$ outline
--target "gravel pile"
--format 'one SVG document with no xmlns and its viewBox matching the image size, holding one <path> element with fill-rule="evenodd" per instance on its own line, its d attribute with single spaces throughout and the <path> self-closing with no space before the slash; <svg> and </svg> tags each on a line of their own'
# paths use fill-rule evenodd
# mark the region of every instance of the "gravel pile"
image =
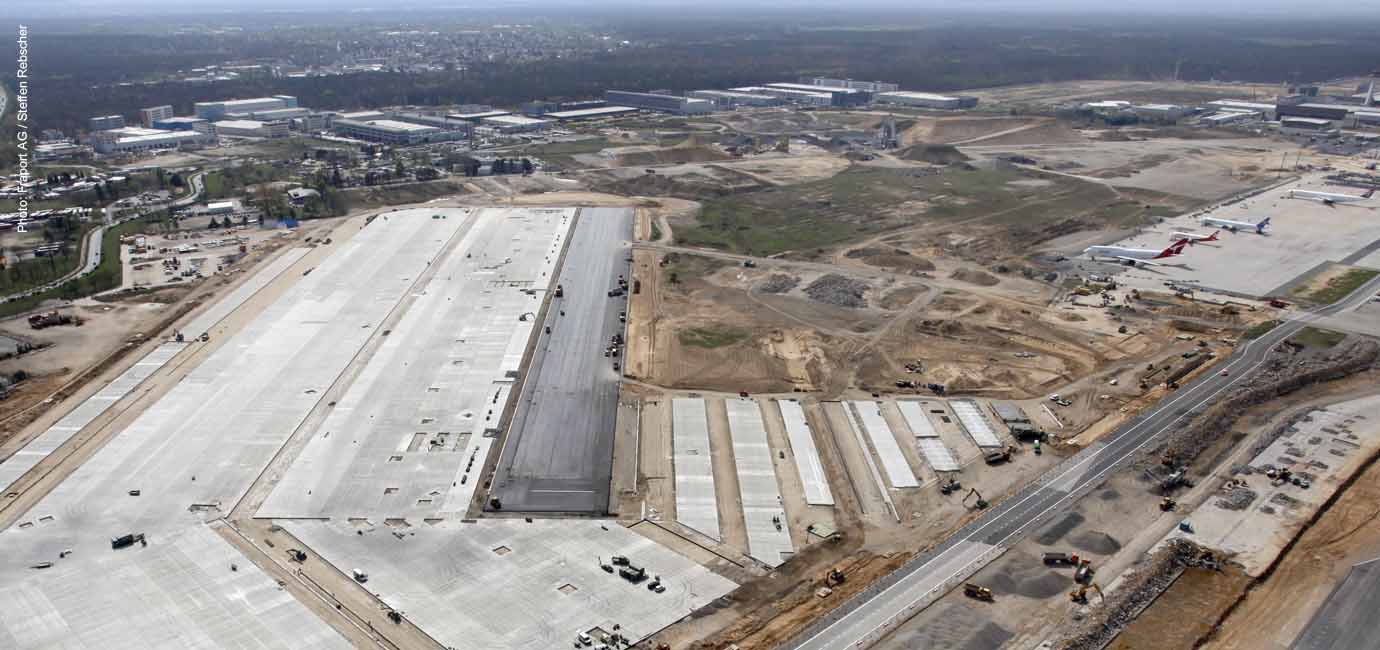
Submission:
<svg viewBox="0 0 1380 650">
<path fill-rule="evenodd" d="M 1239 511 L 1248 508 L 1255 500 L 1258 496 L 1256 492 L 1248 488 L 1238 487 L 1224 492 L 1220 498 L 1215 502 L 1216 506 L 1223 509 Z"/>
<path fill-rule="evenodd" d="M 773 274 L 758 284 L 757 288 L 759 292 L 774 294 L 786 293 L 800 284 L 800 278 L 791 275 L 783 274 Z"/>
<path fill-rule="evenodd" d="M 861 308 L 867 305 L 865 295 L 870 287 L 867 283 L 837 274 L 830 274 L 818 278 L 803 290 L 811 298 L 817 301 L 837 306 L 849 308 Z"/>
</svg>

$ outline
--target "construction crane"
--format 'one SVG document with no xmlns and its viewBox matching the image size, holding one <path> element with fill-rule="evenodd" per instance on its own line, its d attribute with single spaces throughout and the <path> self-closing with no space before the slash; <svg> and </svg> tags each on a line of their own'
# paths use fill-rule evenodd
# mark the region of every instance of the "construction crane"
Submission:
<svg viewBox="0 0 1380 650">
<path fill-rule="evenodd" d="M 963 498 L 963 504 L 966 508 L 969 498 L 976 496 L 976 500 L 973 507 L 978 510 L 982 510 L 987 508 L 989 504 L 975 488 L 971 488 L 968 494 Z"/>
</svg>

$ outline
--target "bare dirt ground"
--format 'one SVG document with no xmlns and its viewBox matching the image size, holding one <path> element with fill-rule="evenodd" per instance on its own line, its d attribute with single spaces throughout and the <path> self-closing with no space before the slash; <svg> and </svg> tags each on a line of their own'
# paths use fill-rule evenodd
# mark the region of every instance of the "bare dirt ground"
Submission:
<svg viewBox="0 0 1380 650">
<path fill-rule="evenodd" d="M 1071 102 L 1082 102 L 1110 99 L 1130 101 L 1144 101 L 1149 100 L 1165 102 L 1176 101 L 1186 102 L 1225 98 L 1275 97 L 1280 90 L 1277 84 L 1235 84 L 1195 82 L 1086 80 L 1078 81 L 1017 85 L 994 88 L 966 90 L 962 94 L 977 96 L 982 105 L 1027 104 L 1049 106 Z"/>
</svg>

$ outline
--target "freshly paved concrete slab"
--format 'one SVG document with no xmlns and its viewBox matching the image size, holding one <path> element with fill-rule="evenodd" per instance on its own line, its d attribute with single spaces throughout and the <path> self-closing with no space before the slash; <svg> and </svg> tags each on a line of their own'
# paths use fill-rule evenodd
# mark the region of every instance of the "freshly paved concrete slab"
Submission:
<svg viewBox="0 0 1380 650">
<path fill-rule="evenodd" d="M 536 325 L 535 314 L 556 267 L 558 251 L 575 210 L 483 209 L 466 220 L 457 243 L 432 266 L 435 271 L 369 361 L 316 430 L 256 516 L 271 518 L 407 518 L 413 520 L 464 516 L 477 485 L 513 379 L 505 367 L 507 352 L 516 340 L 524 348 Z"/>
<path fill-rule="evenodd" d="M 898 400 L 897 405 L 907 425 L 916 438 L 938 438 L 939 434 L 925 412 L 924 406 L 919 402 L 912 401 Z"/>
<path fill-rule="evenodd" d="M 130 393 L 139 383 L 159 370 L 184 347 L 185 343 L 168 342 L 154 349 L 98 392 L 85 400 L 45 432 L 32 440 L 19 451 L 0 463 L 0 491 L 12 484 L 77 433 L 105 412 L 115 403 Z M 233 291 L 219 300 L 183 328 L 190 338 L 200 335 L 237 308 L 303 256 L 309 249 L 296 248 L 286 251 L 252 276 Z"/>
<path fill-rule="evenodd" d="M 721 536 L 709 438 L 706 405 L 702 398 L 674 398 L 672 402 L 673 436 L 673 455 L 675 475 L 676 521 L 716 540 L 721 540 Z"/>
<path fill-rule="evenodd" d="M 856 410 L 863 428 L 882 462 L 883 468 L 891 485 L 897 488 L 919 487 L 919 482 L 901 450 L 894 434 L 882 415 L 878 403 L 871 401 L 852 401 L 852 405 Z"/>
<path fill-rule="evenodd" d="M 793 549 L 786 526 L 786 514 L 784 510 L 762 414 L 757 402 L 749 399 L 736 398 L 726 400 L 725 405 L 733 442 L 733 450 L 748 541 L 748 555 L 774 568 L 789 559 Z"/>
<path fill-rule="evenodd" d="M 581 208 L 558 278 L 565 291 L 563 298 L 553 298 L 537 342 L 497 470 L 494 492 L 505 511 L 603 513 L 608 510 L 620 373 L 613 366 L 622 360 L 603 355 L 613 336 L 625 332 L 619 314 L 627 310 L 627 295 L 610 297 L 619 276 L 628 277 L 633 214 L 631 208 Z"/>
<path fill-rule="evenodd" d="M 651 634 L 737 587 L 733 582 L 712 573 L 687 558 L 613 522 L 582 519 L 549 519 L 527 523 L 518 519 L 485 519 L 470 523 L 451 521 L 402 529 L 335 522 L 291 521 L 284 526 L 318 555 L 338 566 L 359 568 L 370 573 L 368 588 L 445 646 L 478 650 L 546 650 L 571 647 L 577 634 L 597 627 L 609 632 L 616 623 L 634 641 Z M 623 555 L 648 572 L 648 580 L 636 585 L 599 568 L 599 561 L 608 562 L 613 555 Z M 659 576 L 667 591 L 657 594 L 646 587 L 652 576 Z"/>
<path fill-rule="evenodd" d="M 795 457 L 797 470 L 801 480 L 806 504 L 831 506 L 835 504 L 812 434 L 801 405 L 795 401 L 782 400 L 772 402 L 779 405 L 790 445 Z"/>
<path fill-rule="evenodd" d="M 838 403 L 846 415 L 846 419 L 848 431 L 846 436 L 851 438 L 864 460 L 873 484 L 887 507 L 889 514 L 899 522 L 899 514 L 891 497 L 890 491 L 877 466 L 873 454 L 868 451 L 868 445 L 863 433 L 863 426 L 856 409 L 851 407 L 848 402 Z M 854 477 L 855 481 L 863 480 L 862 477 Z"/>
<path fill-rule="evenodd" d="M 0 569 L 0 647 L 8 649 L 223 649 L 323 650 L 351 648 L 350 644 L 205 525 L 193 524 L 151 538 L 148 546 L 119 549 L 84 547 L 71 557 L 59 561 L 56 550 L 46 557 L 56 565 L 38 571 L 6 561 Z M 50 549 L 63 548 L 56 542 Z M 102 537 L 94 531 L 89 537 Z"/>
<path fill-rule="evenodd" d="M 1368 650 L 1380 647 L 1380 620 L 1375 615 L 1380 609 L 1380 561 L 1371 560 L 1353 566 L 1345 578 L 1333 591 L 1292 645 L 1291 650 Z"/>
<path fill-rule="evenodd" d="M 980 448 L 996 448 L 1002 446 L 1000 439 L 983 413 L 981 407 L 975 402 L 968 400 L 953 400 L 949 404 L 964 429 Z"/>
<path fill-rule="evenodd" d="M 917 446 L 927 462 L 936 471 L 959 471 L 961 466 L 952 453 L 938 437 L 928 438 L 916 438 Z"/>
<path fill-rule="evenodd" d="M 347 365 L 454 234 L 460 220 L 435 220 L 408 211 L 377 218 L 204 360 L 197 368 L 127 426 L 0 536 L 0 585 L 25 583 L 23 599 L 47 601 L 36 606 L 57 637 L 90 639 L 89 647 L 170 647 L 314 648 L 346 645 L 249 562 L 240 562 L 237 571 L 230 571 L 228 558 L 239 556 L 203 524 L 230 511 Z M 109 539 L 128 533 L 144 533 L 150 546 L 112 551 Z M 34 570 L 27 567 L 46 561 L 56 562 L 55 570 Z M 4 627 L 14 630 L 13 616 L 0 610 Z M 135 562 L 148 553 L 153 559 L 131 567 L 111 563 Z M 54 647 L 37 635 L 33 647 Z M 59 551 L 73 551 L 59 560 Z"/>
</svg>

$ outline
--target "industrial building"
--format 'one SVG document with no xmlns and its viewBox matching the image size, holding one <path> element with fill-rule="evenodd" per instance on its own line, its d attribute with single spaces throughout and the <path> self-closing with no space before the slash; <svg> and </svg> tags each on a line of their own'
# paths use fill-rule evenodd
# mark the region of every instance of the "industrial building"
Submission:
<svg viewBox="0 0 1380 650">
<path fill-rule="evenodd" d="M 88 122 L 88 130 L 92 132 L 97 132 L 123 128 L 127 125 L 122 115 L 106 115 L 108 116 L 91 117 Z"/>
<path fill-rule="evenodd" d="M 184 146 L 214 144 L 215 136 L 194 131 L 168 131 L 135 127 L 122 128 L 100 131 L 92 137 L 92 147 L 96 152 L 109 154 L 114 153 L 138 153 L 162 149 L 171 149 Z"/>
<path fill-rule="evenodd" d="M 485 118 L 481 121 L 482 125 L 504 134 L 542 131 L 552 123 L 548 120 L 518 115 L 507 114 Z"/>
<path fill-rule="evenodd" d="M 825 107 L 833 105 L 833 96 L 829 93 L 805 90 L 771 87 L 749 86 L 728 89 L 736 93 L 763 95 L 777 98 L 783 101 L 806 106 Z"/>
<path fill-rule="evenodd" d="M 1308 136 L 1327 135 L 1337 131 L 1337 122 L 1329 119 L 1312 117 L 1299 117 L 1285 116 L 1280 118 L 1280 132 L 1287 135 L 1304 135 Z"/>
<path fill-rule="evenodd" d="M 156 120 L 148 128 L 163 130 L 182 131 L 193 131 L 198 124 L 208 124 L 209 122 L 203 118 L 170 116 Z"/>
<path fill-rule="evenodd" d="M 712 112 L 714 105 L 711 101 L 689 97 L 683 97 L 666 94 L 648 93 L 614 90 L 608 90 L 605 94 L 606 101 L 610 104 L 633 107 L 643 109 L 680 115 L 701 114 Z"/>
<path fill-rule="evenodd" d="M 361 121 L 367 121 L 383 119 L 387 117 L 385 113 L 381 111 L 370 110 L 360 111 L 335 114 L 334 118 Z"/>
<path fill-rule="evenodd" d="M 173 117 L 174 113 L 172 105 L 159 106 L 140 109 L 140 116 L 142 125 L 146 128 L 156 128 L 155 123 L 159 121 Z"/>
<path fill-rule="evenodd" d="M 195 116 L 214 121 L 224 119 L 231 114 L 244 114 L 260 111 L 289 108 L 296 108 L 298 104 L 296 97 L 288 95 L 278 95 L 269 97 L 207 102 L 198 102 L 194 104 Z"/>
<path fill-rule="evenodd" d="M 874 93 L 896 92 L 900 90 L 899 85 L 895 83 L 876 81 L 865 81 L 819 77 L 807 77 L 801 79 L 800 83 L 807 85 L 854 89 Z"/>
<path fill-rule="evenodd" d="M 831 106 L 841 107 L 860 106 L 871 102 L 873 97 L 872 93 L 862 90 L 844 87 L 789 83 L 772 83 L 765 86 L 768 88 L 828 94 L 831 98 Z"/>
<path fill-rule="evenodd" d="M 953 96 L 921 92 L 901 91 L 879 93 L 874 100 L 880 103 L 939 109 L 956 109 L 973 108 L 978 104 L 978 98 L 969 96 Z"/>
<path fill-rule="evenodd" d="M 1276 105 L 1272 103 L 1267 103 L 1233 100 L 1214 100 L 1206 105 L 1222 112 L 1234 112 L 1238 111 L 1253 112 L 1257 112 L 1267 120 L 1272 121 L 1276 120 Z"/>
<path fill-rule="evenodd" d="M 1188 111 L 1184 107 L 1171 104 L 1148 104 L 1132 106 L 1130 110 L 1141 119 L 1145 120 L 1171 123 L 1176 121 Z"/>
<path fill-rule="evenodd" d="M 689 92 L 689 96 L 700 99 L 704 99 L 714 102 L 717 108 L 724 110 L 730 110 L 740 106 L 775 106 L 783 103 L 782 99 L 772 95 L 733 91 L 729 90 L 697 90 Z"/>
<path fill-rule="evenodd" d="M 228 114 L 227 117 L 234 119 L 250 119 L 262 121 L 266 121 L 289 120 L 310 114 L 312 111 L 305 108 L 298 107 L 296 108 L 284 108 L 259 111 L 253 111 L 246 113 L 236 113 Z"/>
<path fill-rule="evenodd" d="M 1262 117 L 1261 113 L 1252 111 L 1237 111 L 1224 111 L 1208 115 L 1200 118 L 1199 123 L 1208 126 L 1221 126 L 1231 124 L 1237 124 L 1254 121 L 1259 121 Z"/>
<path fill-rule="evenodd" d="M 284 121 L 267 122 L 255 120 L 222 120 L 215 123 L 217 134 L 223 136 L 275 138 L 290 136 L 289 122 Z"/>
<path fill-rule="evenodd" d="M 446 119 L 462 121 L 477 124 L 487 118 L 496 117 L 512 114 L 510 112 L 498 110 L 483 110 L 485 111 L 453 113 L 446 115 Z"/>
<path fill-rule="evenodd" d="M 1279 103 L 1276 109 L 1277 116 L 1282 123 L 1286 117 L 1319 119 L 1331 122 L 1332 126 L 1341 127 L 1356 106 L 1323 104 L 1317 103 L 1301 103 L 1297 104 Z"/>
<path fill-rule="evenodd" d="M 641 109 L 624 106 L 603 106 L 599 107 L 558 111 L 545 113 L 544 117 L 562 122 L 571 122 L 587 120 L 623 117 L 637 113 Z"/>
<path fill-rule="evenodd" d="M 458 127 L 448 128 L 425 124 L 419 124 L 393 119 L 358 120 L 341 118 L 333 121 L 332 128 L 337 134 L 366 141 L 405 146 L 434 142 L 442 142 L 459 140 L 469 138 L 469 131 Z"/>
</svg>

